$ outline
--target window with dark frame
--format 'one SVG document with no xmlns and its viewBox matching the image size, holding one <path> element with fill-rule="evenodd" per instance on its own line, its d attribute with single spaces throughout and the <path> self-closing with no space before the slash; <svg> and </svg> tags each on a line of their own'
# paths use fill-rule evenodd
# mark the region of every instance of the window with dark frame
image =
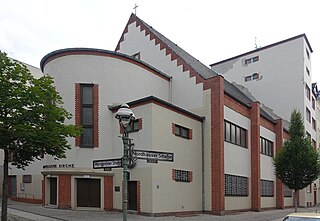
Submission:
<svg viewBox="0 0 320 221">
<path fill-rule="evenodd" d="M 261 195 L 263 197 L 274 197 L 274 181 L 266 180 L 261 179 L 260 181 L 261 187 L 260 185 Z"/>
<path fill-rule="evenodd" d="M 311 94 L 310 88 L 306 83 L 305 87 L 306 95 L 309 100 L 310 100 Z"/>
<path fill-rule="evenodd" d="M 225 174 L 225 196 L 248 196 L 248 179 L 247 177 L 239 176 L 235 175 Z"/>
<path fill-rule="evenodd" d="M 316 98 L 312 97 L 312 107 L 315 111 L 315 99 Z"/>
<path fill-rule="evenodd" d="M 253 73 L 252 75 L 246 76 L 245 77 L 245 82 L 251 81 L 254 80 L 259 80 L 260 74 L 258 73 Z"/>
<path fill-rule="evenodd" d="M 225 120 L 224 123 L 224 140 L 231 143 L 247 148 L 247 130 L 234 124 L 230 122 Z"/>
<path fill-rule="evenodd" d="M 94 146 L 94 132 L 93 107 L 93 99 L 94 101 L 93 92 L 93 84 L 81 84 L 81 124 L 82 128 L 81 139 L 81 145 L 79 146 L 86 148 L 93 148 Z"/>
<path fill-rule="evenodd" d="M 177 136 L 188 139 L 192 139 L 191 134 L 190 136 L 191 129 L 175 124 L 174 125 L 174 134 Z"/>
<path fill-rule="evenodd" d="M 309 77 L 310 75 L 310 71 L 308 67 L 306 67 L 306 72 Z"/>
<path fill-rule="evenodd" d="M 313 117 L 312 120 L 312 126 L 313 130 L 317 131 L 316 130 L 316 121 Z"/>
<path fill-rule="evenodd" d="M 306 118 L 309 123 L 311 123 L 311 114 L 310 110 L 306 107 Z"/>
<path fill-rule="evenodd" d="M 262 137 L 260 137 L 260 153 L 265 155 L 268 156 L 273 157 L 274 155 L 274 151 L 273 146 L 274 148 L 274 143 L 271 141 Z"/>
<path fill-rule="evenodd" d="M 247 65 L 251 63 L 259 61 L 259 56 L 256 56 L 251 58 L 245 59 L 244 64 Z"/>
<path fill-rule="evenodd" d="M 307 48 L 306 50 L 307 58 L 310 59 L 310 54 Z"/>
</svg>

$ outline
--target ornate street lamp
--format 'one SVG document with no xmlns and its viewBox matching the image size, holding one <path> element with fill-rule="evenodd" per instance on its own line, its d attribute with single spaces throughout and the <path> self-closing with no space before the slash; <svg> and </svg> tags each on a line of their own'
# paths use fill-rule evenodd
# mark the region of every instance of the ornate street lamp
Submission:
<svg viewBox="0 0 320 221">
<path fill-rule="evenodd" d="M 129 137 L 127 130 L 127 126 L 129 125 L 131 121 L 135 119 L 134 113 L 132 111 L 127 104 L 122 104 L 118 110 L 115 116 L 115 118 L 119 120 L 119 124 L 121 128 L 122 127 L 123 131 L 122 138 L 124 147 L 123 150 L 123 157 L 122 161 L 123 167 L 123 221 L 127 221 L 127 216 L 128 196 L 128 185 L 127 187 L 128 179 L 128 173 L 129 155 L 128 153 L 130 140 Z"/>
</svg>

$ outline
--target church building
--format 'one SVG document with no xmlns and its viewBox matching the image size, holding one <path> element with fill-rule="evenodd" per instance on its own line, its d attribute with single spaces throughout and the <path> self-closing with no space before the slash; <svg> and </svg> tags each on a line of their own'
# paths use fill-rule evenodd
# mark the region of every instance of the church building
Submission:
<svg viewBox="0 0 320 221">
<path fill-rule="evenodd" d="M 41 69 L 43 73 L 53 76 L 57 90 L 63 98 L 65 108 L 74 115 L 68 123 L 82 125 L 82 135 L 74 139 L 69 139 L 72 148 L 66 152 L 66 158 L 58 160 L 46 155 L 43 159 L 32 164 L 23 171 L 12 168 L 10 177 L 15 183 L 12 199 L 24 201 L 41 201 L 44 206 L 68 209 L 89 209 L 121 211 L 123 193 L 122 168 L 102 169 L 94 168 L 94 162 L 101 160 L 121 159 L 123 151 L 120 127 L 115 115 L 120 105 L 127 102 L 136 118 L 129 128 L 129 135 L 132 140 L 131 148 L 135 150 L 169 153 L 173 160 L 157 160 L 137 159 L 129 170 L 128 181 L 129 209 L 143 215 L 156 216 L 199 213 L 208 213 L 220 215 L 236 211 L 259 211 L 267 209 L 280 209 L 293 206 L 293 193 L 274 176 L 273 157 L 288 137 L 288 122 L 275 114 L 244 87 L 228 81 L 222 76 L 202 63 L 132 13 L 114 51 L 91 48 L 70 48 L 57 50 L 45 55 L 41 61 Z"/>
</svg>

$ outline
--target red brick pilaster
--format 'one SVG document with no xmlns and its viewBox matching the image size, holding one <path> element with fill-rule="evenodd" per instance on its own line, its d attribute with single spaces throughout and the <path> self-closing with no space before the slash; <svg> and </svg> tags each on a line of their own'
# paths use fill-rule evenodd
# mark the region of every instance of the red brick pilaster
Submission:
<svg viewBox="0 0 320 221">
<path fill-rule="evenodd" d="M 93 87 L 93 111 L 94 131 L 94 136 L 93 140 L 94 144 L 94 147 L 98 147 L 99 145 L 99 123 L 98 125 L 99 119 L 99 86 L 98 84 L 94 84 Z"/>
<path fill-rule="evenodd" d="M 172 123 L 172 134 L 176 135 L 175 134 L 175 125 L 176 124 Z"/>
<path fill-rule="evenodd" d="M 113 208 L 113 177 L 111 176 L 105 176 L 104 179 L 104 209 L 107 210 L 112 210 Z"/>
<path fill-rule="evenodd" d="M 69 175 L 60 175 L 58 178 L 58 208 L 67 209 L 71 208 L 71 176 Z"/>
<path fill-rule="evenodd" d="M 191 140 L 192 140 L 193 136 L 193 134 L 192 129 L 189 129 L 188 132 L 188 139 Z"/>
<path fill-rule="evenodd" d="M 138 120 L 139 126 L 139 130 L 142 130 L 143 127 L 142 118 L 139 118 Z"/>
<path fill-rule="evenodd" d="M 284 188 L 283 184 L 280 179 L 276 179 L 276 208 L 281 209 L 285 208 L 284 207 Z M 282 119 L 278 119 L 276 125 L 276 152 L 275 150 L 276 154 L 282 148 L 283 144 L 283 123 Z"/>
<path fill-rule="evenodd" d="M 172 169 L 172 180 L 176 181 L 174 180 L 176 180 L 176 170 L 174 169 Z"/>
<path fill-rule="evenodd" d="M 208 80 L 210 85 L 211 91 L 211 174 L 212 182 L 211 180 L 212 192 L 211 201 L 212 209 L 212 213 L 218 215 L 225 215 L 225 201 L 224 176 L 224 79 L 221 75 Z"/>
<path fill-rule="evenodd" d="M 141 185 L 140 181 L 137 181 L 137 213 L 140 214 L 141 212 Z"/>
<path fill-rule="evenodd" d="M 42 183 L 42 205 L 45 205 L 45 186 L 46 176 L 43 176 Z"/>
<path fill-rule="evenodd" d="M 253 211 L 260 211 L 261 209 L 261 193 L 260 186 L 260 104 L 259 102 L 255 102 L 251 104 L 252 107 L 250 111 L 251 129 L 251 206 Z"/>
<path fill-rule="evenodd" d="M 80 126 L 81 124 L 81 88 L 80 83 L 76 83 L 75 86 L 75 125 Z M 77 136 L 75 140 L 75 146 L 80 147 L 81 140 L 81 136 Z"/>
</svg>

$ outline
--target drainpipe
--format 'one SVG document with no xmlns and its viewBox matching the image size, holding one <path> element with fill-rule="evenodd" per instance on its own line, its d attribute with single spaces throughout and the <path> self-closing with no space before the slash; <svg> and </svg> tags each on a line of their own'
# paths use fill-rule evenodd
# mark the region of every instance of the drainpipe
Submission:
<svg viewBox="0 0 320 221">
<path fill-rule="evenodd" d="M 204 156 L 205 158 L 204 149 L 204 131 L 205 117 L 202 117 L 201 128 L 201 158 L 202 166 L 201 164 L 202 176 L 202 207 L 202 211 L 205 212 L 205 167 Z"/>
<path fill-rule="evenodd" d="M 171 76 L 170 75 L 169 84 L 169 96 L 168 94 L 169 98 L 168 99 L 169 103 L 172 103 L 172 81 L 173 77 Z"/>
</svg>

